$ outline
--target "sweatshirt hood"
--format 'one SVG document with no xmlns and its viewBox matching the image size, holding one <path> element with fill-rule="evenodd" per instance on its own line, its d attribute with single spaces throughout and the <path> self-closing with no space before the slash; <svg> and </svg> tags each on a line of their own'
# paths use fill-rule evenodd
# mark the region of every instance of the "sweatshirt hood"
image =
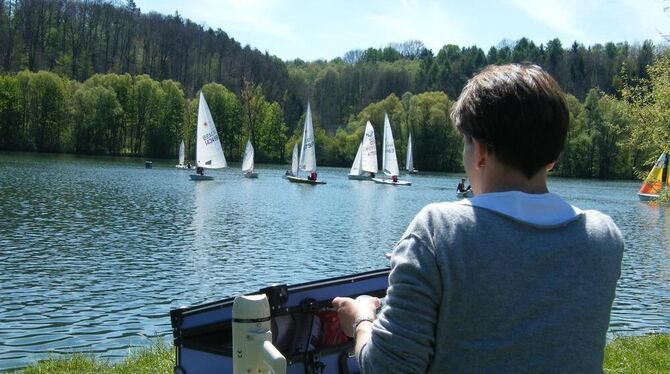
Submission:
<svg viewBox="0 0 670 374">
<path fill-rule="evenodd" d="M 584 212 L 580 209 L 568 203 L 558 195 L 553 193 L 535 194 L 530 194 L 518 191 L 507 191 L 482 194 L 469 199 L 460 200 L 462 204 L 468 205 L 489 210 L 512 219 L 535 226 L 542 227 L 551 227 L 564 225 L 580 217 Z"/>
</svg>

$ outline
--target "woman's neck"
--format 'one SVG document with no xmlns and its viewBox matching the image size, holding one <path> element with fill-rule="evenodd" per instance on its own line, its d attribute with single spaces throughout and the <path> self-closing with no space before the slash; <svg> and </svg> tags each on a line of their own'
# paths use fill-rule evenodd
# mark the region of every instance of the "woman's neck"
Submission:
<svg viewBox="0 0 670 374">
<path fill-rule="evenodd" d="M 492 167 L 482 176 L 481 180 L 480 193 L 500 192 L 511 191 L 519 191 L 531 194 L 540 194 L 548 192 L 546 181 L 547 176 L 547 172 L 544 168 L 539 171 L 530 178 L 528 178 L 521 172 L 514 168 L 498 163 Z"/>
</svg>

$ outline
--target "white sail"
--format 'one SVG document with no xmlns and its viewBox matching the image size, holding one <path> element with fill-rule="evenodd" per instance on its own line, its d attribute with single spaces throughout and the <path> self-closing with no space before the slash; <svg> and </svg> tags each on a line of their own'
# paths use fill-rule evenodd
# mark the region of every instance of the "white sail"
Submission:
<svg viewBox="0 0 670 374">
<path fill-rule="evenodd" d="M 349 175 L 360 175 L 361 173 L 361 163 L 362 159 L 361 155 L 363 146 L 363 143 L 360 143 L 358 148 L 357 153 L 353 162 Z"/>
<path fill-rule="evenodd" d="M 308 172 L 308 173 L 317 171 L 316 169 L 315 141 L 311 114 L 310 105 L 308 102 L 303 132 L 301 151 L 300 154 L 299 169 Z"/>
<path fill-rule="evenodd" d="M 199 103 L 197 129 L 196 158 L 197 166 L 213 169 L 227 167 L 227 165 L 216 128 L 204 96 L 201 91 Z"/>
<path fill-rule="evenodd" d="M 367 120 L 364 136 L 362 143 L 361 166 L 361 170 L 367 172 L 374 173 L 378 173 L 378 166 L 376 144 L 375 134 L 374 129 L 369 120 L 368 122 Z"/>
<path fill-rule="evenodd" d="M 183 165 L 185 160 L 185 145 L 183 139 L 182 141 L 179 148 L 179 165 Z"/>
<path fill-rule="evenodd" d="M 412 151 L 413 153 L 412 144 L 412 137 L 411 132 L 409 135 L 407 149 L 406 165 L 406 169 L 409 173 L 410 172 L 414 171 L 413 162 L 413 158 Z"/>
<path fill-rule="evenodd" d="M 293 150 L 292 159 L 292 166 L 291 171 L 293 176 L 296 176 L 298 172 L 299 159 L 298 150 L 298 146 L 297 142 L 294 146 Z"/>
<path fill-rule="evenodd" d="M 388 116 L 385 112 L 384 127 L 383 150 L 383 171 L 386 175 L 393 176 L 399 176 L 399 169 L 396 154 L 393 136 Z"/>
<path fill-rule="evenodd" d="M 245 172 L 253 172 L 254 168 L 254 149 L 250 140 L 250 138 L 246 144 L 243 161 L 242 166 L 242 171 Z"/>
</svg>

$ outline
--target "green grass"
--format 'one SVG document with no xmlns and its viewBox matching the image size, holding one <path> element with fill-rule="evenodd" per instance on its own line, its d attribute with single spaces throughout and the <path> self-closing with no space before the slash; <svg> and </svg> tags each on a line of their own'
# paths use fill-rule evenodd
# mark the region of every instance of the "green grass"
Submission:
<svg viewBox="0 0 670 374">
<path fill-rule="evenodd" d="M 101 359 L 89 354 L 84 354 L 76 353 L 63 357 L 47 359 L 39 362 L 24 369 L 19 373 L 30 374 L 68 374 L 72 373 L 111 374 L 141 374 L 145 373 L 150 374 L 159 373 L 172 374 L 175 360 L 174 349 L 161 341 L 157 341 L 153 346 L 146 348 L 139 348 L 131 353 L 122 363 L 111 363 L 107 360 Z"/>
<path fill-rule="evenodd" d="M 23 370 L 22 373 L 29 374 L 56 374 L 83 373 L 106 374 L 150 374 L 159 373 L 172 374 L 174 362 L 174 349 L 159 341 L 151 347 L 138 349 L 134 352 L 121 363 L 114 364 L 87 354 L 73 354 L 63 358 L 55 358 L 42 361 Z M 605 373 L 610 374 L 626 373 L 637 374 L 670 373 L 670 335 L 648 335 L 639 337 L 619 337 L 608 344 L 606 348 L 604 365 Z"/>
<path fill-rule="evenodd" d="M 666 334 L 654 334 L 640 337 L 624 337 L 616 338 L 607 345 L 604 364 L 605 373 L 609 374 L 630 373 L 650 374 L 655 373 L 670 373 L 670 335 Z"/>
</svg>

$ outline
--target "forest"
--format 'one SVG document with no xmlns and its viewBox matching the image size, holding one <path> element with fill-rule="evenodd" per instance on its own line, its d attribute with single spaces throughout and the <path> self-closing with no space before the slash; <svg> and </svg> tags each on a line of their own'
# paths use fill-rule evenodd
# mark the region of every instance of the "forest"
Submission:
<svg viewBox="0 0 670 374">
<path fill-rule="evenodd" d="M 558 175 L 591 178 L 636 178 L 670 143 L 669 105 L 670 97 L 670 67 L 667 47 L 647 41 L 640 43 L 614 42 L 585 46 L 576 41 L 565 47 L 558 38 L 539 44 L 528 39 L 505 40 L 485 51 L 479 47 L 446 44 L 435 53 L 416 40 L 390 44 L 384 47 L 353 50 L 334 60 L 284 61 L 236 41 L 220 29 L 206 28 L 176 14 L 141 13 L 133 1 L 0 0 L 0 150 L 142 156 L 160 158 L 175 158 L 179 142 L 184 139 L 191 159 L 194 155 L 197 92 L 202 91 L 208 102 L 228 160 L 240 160 L 247 137 L 253 141 L 258 162 L 283 163 L 299 138 L 307 102 L 311 103 L 317 139 L 317 156 L 319 165 L 350 166 L 367 120 L 373 122 L 380 145 L 384 112 L 389 113 L 400 158 L 404 157 L 408 134 L 413 135 L 415 166 L 424 171 L 461 172 L 461 138 L 450 125 L 449 110 L 467 80 L 486 65 L 516 62 L 534 62 L 553 74 L 565 92 L 571 113 L 571 126 L 567 146 L 554 172 Z"/>
</svg>

